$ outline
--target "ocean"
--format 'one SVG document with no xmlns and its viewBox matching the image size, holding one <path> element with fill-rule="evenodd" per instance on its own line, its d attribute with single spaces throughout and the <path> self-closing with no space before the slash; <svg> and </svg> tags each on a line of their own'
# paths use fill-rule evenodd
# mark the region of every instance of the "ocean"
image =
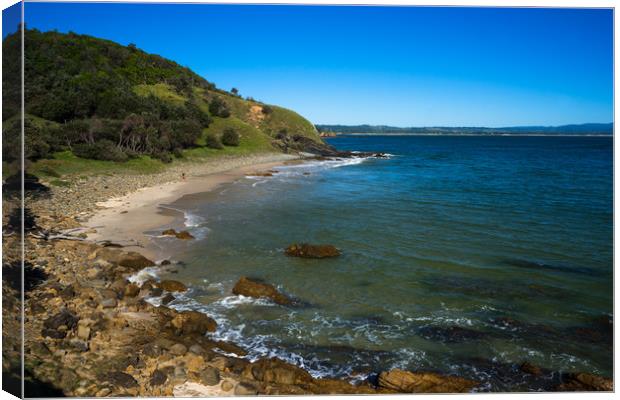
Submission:
<svg viewBox="0 0 620 400">
<path fill-rule="evenodd" d="M 192 288 L 169 305 L 177 309 L 200 309 L 216 319 L 219 325 L 215 338 L 232 341 L 248 350 L 250 359 L 273 355 L 300 365 L 318 377 L 346 377 L 358 381 L 386 369 L 426 370 L 469 377 L 483 382 L 478 390 L 520 391 L 545 389 L 558 378 L 557 372 L 586 372 L 611 376 L 613 364 L 611 324 L 613 309 L 613 139 L 609 137 L 545 137 L 347 136 L 328 139 L 329 143 L 343 150 L 386 152 L 390 157 L 310 162 L 279 167 L 273 177 L 248 177 L 206 193 L 187 196 L 168 206 L 185 213 L 177 228 L 188 228 L 198 239 L 181 242 L 168 238 L 154 238 L 160 246 L 173 248 L 176 271 L 165 276 L 188 284 Z M 260 278 L 300 301 L 296 306 L 278 306 L 266 300 L 233 296 L 230 289 L 241 276 Z M 290 258 L 282 250 L 293 242 L 333 244 L 343 252 L 339 258 L 316 260 Z M 522 373 L 518 368 L 524 361 L 543 368 L 541 377 Z"/>
</svg>

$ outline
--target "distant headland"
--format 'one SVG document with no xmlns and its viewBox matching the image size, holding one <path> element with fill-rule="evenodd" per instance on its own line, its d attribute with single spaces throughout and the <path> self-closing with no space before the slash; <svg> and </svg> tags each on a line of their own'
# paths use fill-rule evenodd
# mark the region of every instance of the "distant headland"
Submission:
<svg viewBox="0 0 620 400">
<path fill-rule="evenodd" d="M 578 136 L 613 136 L 613 123 L 585 123 L 583 124 L 576 124 L 556 126 L 519 126 L 494 128 L 486 127 L 398 127 L 382 125 L 326 125 L 320 124 L 315 126 L 323 137 L 334 136 L 338 134 L 347 135 L 359 134 L 364 135 L 447 135 L 451 136 L 458 135 L 466 136 L 471 135 L 487 135 L 491 136 L 495 135 L 499 136 L 510 135 L 538 135 L 561 136 L 565 135 Z"/>
</svg>

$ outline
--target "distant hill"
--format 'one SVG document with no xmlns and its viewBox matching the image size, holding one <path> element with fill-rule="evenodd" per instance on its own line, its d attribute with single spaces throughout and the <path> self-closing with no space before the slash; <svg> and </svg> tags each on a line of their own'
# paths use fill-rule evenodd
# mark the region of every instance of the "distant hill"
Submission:
<svg viewBox="0 0 620 400">
<path fill-rule="evenodd" d="M 144 157 L 169 162 L 176 158 L 199 154 L 206 155 L 280 150 L 294 147 L 296 137 L 322 145 L 314 125 L 294 111 L 240 96 L 237 90 L 224 91 L 191 70 L 161 56 L 144 52 L 134 45 L 124 46 L 111 41 L 74 33 L 44 32 L 32 29 L 25 29 L 25 117 L 26 157 L 33 161 L 61 156 L 111 161 L 125 161 Z M 20 32 L 7 36 L 3 41 L 3 159 L 10 162 L 18 157 L 20 124 L 20 88 L 19 67 L 21 41 Z M 228 139 L 221 140 L 226 131 Z"/>
<path fill-rule="evenodd" d="M 524 126 L 495 128 L 481 127 L 398 127 L 379 125 L 315 125 L 320 132 L 334 132 L 340 134 L 418 134 L 441 135 L 492 135 L 521 134 L 525 135 L 529 134 L 560 135 L 613 135 L 613 123 L 586 123 L 584 124 L 578 124 L 558 126 Z"/>
</svg>

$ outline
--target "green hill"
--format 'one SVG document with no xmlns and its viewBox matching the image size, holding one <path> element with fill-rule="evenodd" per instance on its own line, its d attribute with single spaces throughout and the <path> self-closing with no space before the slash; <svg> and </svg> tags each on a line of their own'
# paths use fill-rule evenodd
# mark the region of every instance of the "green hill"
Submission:
<svg viewBox="0 0 620 400">
<path fill-rule="evenodd" d="M 313 124 L 294 112 L 274 105 L 269 105 L 222 90 L 189 69 L 157 55 L 146 53 L 133 45 L 125 46 L 110 41 L 73 33 L 45 32 L 27 29 L 25 33 L 25 110 L 26 158 L 35 163 L 30 167 L 36 172 L 49 160 L 56 160 L 52 164 L 62 170 L 65 161 L 93 160 L 133 165 L 142 161 L 149 166 L 170 162 L 178 158 L 194 159 L 225 154 L 243 154 L 294 149 L 303 151 L 304 143 L 324 146 Z M 20 97 L 19 80 L 9 78 L 12 70 L 7 64 L 3 78 L 3 155 L 6 162 L 14 161 L 19 153 L 19 119 Z M 19 60 L 19 34 L 6 36 L 3 42 L 4 60 Z M 223 132 L 236 139 L 221 145 Z"/>
</svg>

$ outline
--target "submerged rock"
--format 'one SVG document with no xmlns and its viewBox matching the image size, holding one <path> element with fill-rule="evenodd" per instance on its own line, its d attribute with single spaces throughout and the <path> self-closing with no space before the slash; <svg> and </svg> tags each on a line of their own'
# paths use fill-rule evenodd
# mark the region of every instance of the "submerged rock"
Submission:
<svg viewBox="0 0 620 400">
<path fill-rule="evenodd" d="M 285 251 L 286 255 L 294 257 L 309 258 L 323 258 L 336 257 L 340 255 L 340 251 L 336 247 L 332 245 L 315 245 L 304 243 L 299 244 L 295 243 L 287 247 Z"/>
<path fill-rule="evenodd" d="M 240 295 L 257 298 L 265 297 L 273 301 L 278 304 L 287 305 L 291 303 L 290 299 L 281 293 L 272 285 L 254 280 L 242 276 L 232 289 L 232 293 L 236 295 Z"/>
<path fill-rule="evenodd" d="M 430 326 L 426 326 L 418 329 L 418 334 L 428 340 L 435 340 L 447 343 L 455 343 L 473 340 L 477 340 L 482 338 L 486 335 L 482 332 L 456 326 L 444 327 Z"/>
<path fill-rule="evenodd" d="M 477 382 L 463 378 L 451 376 L 443 376 L 435 373 L 425 372 L 411 372 L 398 369 L 394 369 L 387 372 L 380 372 L 378 379 L 378 385 L 379 387 L 404 393 L 467 393 L 479 383 Z"/>
<path fill-rule="evenodd" d="M 194 239 L 194 235 L 193 237 L 188 231 L 180 231 L 178 232 L 174 229 L 167 229 L 162 232 L 162 235 L 167 236 L 175 236 L 176 238 L 185 240 L 190 239 Z"/>
<path fill-rule="evenodd" d="M 111 383 L 115 385 L 120 387 L 127 388 L 138 386 L 137 381 L 130 375 L 126 373 L 118 371 L 108 373 L 107 380 Z"/>
</svg>

